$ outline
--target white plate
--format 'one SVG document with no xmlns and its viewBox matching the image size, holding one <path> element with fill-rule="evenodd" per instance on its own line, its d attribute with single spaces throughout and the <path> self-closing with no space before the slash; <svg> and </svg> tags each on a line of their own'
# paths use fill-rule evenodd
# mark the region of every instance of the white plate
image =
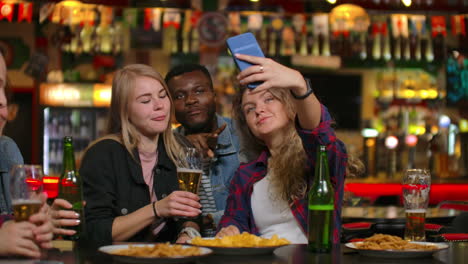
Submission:
<svg viewBox="0 0 468 264">
<path fill-rule="evenodd" d="M 259 255 L 272 254 L 275 249 L 285 246 L 290 245 L 288 244 L 284 245 L 277 246 L 255 247 L 226 247 L 206 246 L 202 246 L 208 248 L 209 248 L 213 250 L 214 254 L 225 255 Z M 202 238 L 207 240 L 211 239 L 215 239 L 210 237 L 211 238 Z M 191 240 L 188 240 L 186 243 L 191 244 Z M 197 246 L 199 245 L 196 245 L 192 244 L 192 245 Z"/>
<path fill-rule="evenodd" d="M 154 244 L 123 244 L 119 245 L 112 245 L 100 247 L 98 250 L 106 254 L 110 255 L 117 261 L 129 263 L 151 263 L 164 264 L 181 263 L 192 262 L 199 258 L 204 257 L 214 252 L 211 249 L 203 247 L 197 247 L 201 250 L 201 255 L 193 256 L 168 257 L 139 257 L 119 255 L 112 253 L 117 250 L 128 249 L 130 245 L 134 247 L 138 247 L 153 246 Z M 190 248 L 194 246 L 192 246 L 182 245 L 183 248 Z"/>
<path fill-rule="evenodd" d="M 354 242 L 352 243 L 346 243 L 345 246 L 352 249 L 358 251 L 361 255 L 373 257 L 390 258 L 411 258 L 428 257 L 440 250 L 447 249 L 448 245 L 444 243 L 417 242 L 410 242 L 412 243 L 422 245 L 432 245 L 438 248 L 434 250 L 382 250 L 358 249 L 357 245 L 364 243 L 362 242 Z"/>
</svg>

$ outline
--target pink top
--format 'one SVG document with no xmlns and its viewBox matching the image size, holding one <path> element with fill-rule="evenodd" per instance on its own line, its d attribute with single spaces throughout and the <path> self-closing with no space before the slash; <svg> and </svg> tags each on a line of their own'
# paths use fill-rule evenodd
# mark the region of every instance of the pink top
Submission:
<svg viewBox="0 0 468 264">
<path fill-rule="evenodd" d="M 153 176 L 153 169 L 158 160 L 158 154 L 157 150 L 154 152 L 144 152 L 140 150 L 139 151 L 139 155 L 141 163 L 144 180 L 147 185 L 149 189 L 150 196 L 151 202 L 153 202 L 157 201 L 157 198 L 154 191 L 153 184 L 154 177 Z M 153 235 L 155 235 L 159 233 L 165 225 L 165 222 L 160 222 L 156 225 L 152 224 L 153 228 Z"/>
<path fill-rule="evenodd" d="M 150 194 L 151 202 L 157 201 L 157 198 L 154 191 L 153 186 L 153 169 L 155 165 L 157 162 L 157 151 L 155 152 L 144 152 L 140 150 L 139 151 L 139 155 L 141 163 L 144 180 L 145 182 L 148 186 Z"/>
</svg>

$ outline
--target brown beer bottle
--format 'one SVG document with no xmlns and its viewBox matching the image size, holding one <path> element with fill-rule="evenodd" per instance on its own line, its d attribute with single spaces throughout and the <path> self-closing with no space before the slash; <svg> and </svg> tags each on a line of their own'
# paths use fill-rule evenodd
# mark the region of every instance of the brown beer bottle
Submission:
<svg viewBox="0 0 468 264">
<path fill-rule="evenodd" d="M 321 145 L 318 149 L 318 153 L 315 166 L 315 174 L 313 183 L 308 194 L 308 249 L 312 252 L 330 252 L 332 247 L 333 226 L 334 192 L 330 180 L 326 147 Z"/>
<path fill-rule="evenodd" d="M 75 163 L 72 137 L 66 136 L 63 140 L 64 149 L 63 154 L 63 168 L 59 184 L 59 193 L 58 197 L 68 201 L 72 204 L 72 210 L 73 210 L 80 215 L 80 222 L 79 226 L 69 227 L 77 232 L 71 236 L 64 236 L 63 238 L 66 240 L 71 240 L 78 241 L 82 235 L 82 230 L 84 230 L 84 213 L 83 206 L 82 185 L 82 181 L 75 167 Z"/>
</svg>

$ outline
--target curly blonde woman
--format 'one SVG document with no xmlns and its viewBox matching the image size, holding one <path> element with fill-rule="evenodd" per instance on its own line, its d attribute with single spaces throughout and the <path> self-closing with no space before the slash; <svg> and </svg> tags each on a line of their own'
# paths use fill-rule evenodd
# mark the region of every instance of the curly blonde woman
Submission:
<svg viewBox="0 0 468 264">
<path fill-rule="evenodd" d="M 241 140 L 248 150 L 253 151 L 257 158 L 248 163 L 241 164 L 232 181 L 224 215 L 220 222 L 218 236 L 233 235 L 244 231 L 270 238 L 274 233 L 294 243 L 307 243 L 308 217 L 306 193 L 308 184 L 313 180 L 317 148 L 320 144 L 326 146 L 329 162 L 331 181 L 335 191 L 334 230 L 333 239 L 335 243 L 339 243 L 341 206 L 348 157 L 343 143 L 337 139 L 331 126 L 332 120 L 327 110 L 315 97 L 309 84 L 298 71 L 288 68 L 270 59 L 237 54 L 237 58 L 255 64 L 240 73 L 237 77 L 242 87 L 234 102 L 234 114 L 241 132 Z M 245 84 L 259 81 L 263 83 L 253 90 L 245 88 Z"/>
<path fill-rule="evenodd" d="M 84 196 L 87 203 L 85 210 L 88 237 L 97 245 L 110 244 L 115 241 L 171 241 L 184 242 L 189 238 L 185 232 L 179 233 L 183 227 L 188 227 L 195 231 L 199 231 L 197 223 L 176 219 L 184 217 L 194 217 L 200 215 L 199 197 L 192 193 L 178 190 L 176 166 L 183 152 L 181 141 L 176 138 L 170 127 L 172 114 L 174 110 L 171 98 L 163 78 L 149 66 L 135 63 L 117 71 L 113 79 L 111 103 L 108 124 L 108 135 L 100 139 L 89 147 L 83 159 L 80 170 L 83 180 Z"/>
</svg>

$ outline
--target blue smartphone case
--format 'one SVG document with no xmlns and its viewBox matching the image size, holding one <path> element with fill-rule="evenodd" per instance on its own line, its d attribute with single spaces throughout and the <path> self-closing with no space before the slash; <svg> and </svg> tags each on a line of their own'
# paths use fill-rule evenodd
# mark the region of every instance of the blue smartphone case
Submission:
<svg viewBox="0 0 468 264">
<path fill-rule="evenodd" d="M 235 53 L 261 57 L 265 57 L 255 37 L 252 33 L 248 32 L 232 37 L 228 38 L 226 41 L 228 48 L 239 70 L 242 71 L 247 68 L 253 65 L 251 63 L 237 59 L 234 55 Z M 248 88 L 253 89 L 263 82 L 254 82 L 247 85 Z"/>
</svg>

